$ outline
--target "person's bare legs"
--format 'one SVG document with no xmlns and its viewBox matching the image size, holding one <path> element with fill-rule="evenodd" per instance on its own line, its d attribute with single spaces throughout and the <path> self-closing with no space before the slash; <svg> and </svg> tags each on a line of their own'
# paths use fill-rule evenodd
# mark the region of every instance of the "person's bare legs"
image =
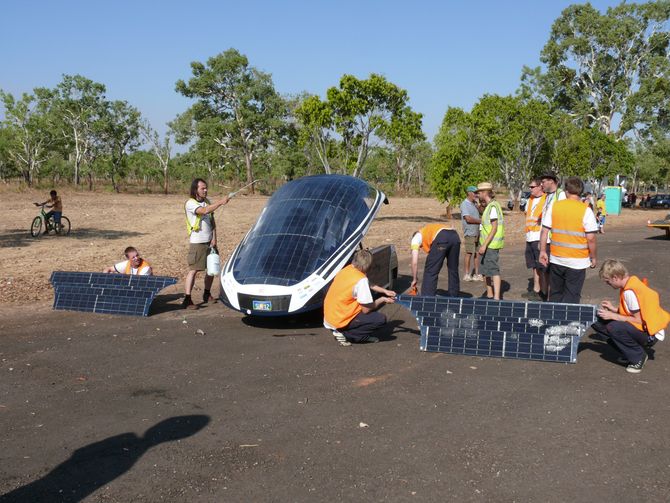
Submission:
<svg viewBox="0 0 670 503">
<path fill-rule="evenodd" d="M 185 285 L 184 287 L 185 295 L 190 296 L 191 294 L 192 289 L 194 285 L 196 276 L 198 271 L 193 270 L 189 270 L 185 279 Z"/>
<path fill-rule="evenodd" d="M 501 288 L 501 277 L 500 275 L 496 275 L 492 277 L 493 283 L 493 298 L 497 300 L 500 300 Z M 487 286 L 487 291 L 488 289 L 488 284 Z"/>
<path fill-rule="evenodd" d="M 478 253 L 475 253 L 474 256 L 474 273 L 475 275 L 479 275 L 479 271 L 480 257 Z"/>
<path fill-rule="evenodd" d="M 492 299 L 490 298 L 494 298 L 494 287 L 492 284 L 492 278 L 489 276 L 485 276 L 486 290 L 487 298 Z"/>
<path fill-rule="evenodd" d="M 471 258 L 472 254 L 471 253 L 467 253 L 465 254 L 464 265 L 464 277 L 470 275 Z"/>
<path fill-rule="evenodd" d="M 532 269 L 533 273 L 533 290 L 534 292 L 539 294 L 541 291 L 541 276 L 539 271 L 535 268 Z"/>
</svg>

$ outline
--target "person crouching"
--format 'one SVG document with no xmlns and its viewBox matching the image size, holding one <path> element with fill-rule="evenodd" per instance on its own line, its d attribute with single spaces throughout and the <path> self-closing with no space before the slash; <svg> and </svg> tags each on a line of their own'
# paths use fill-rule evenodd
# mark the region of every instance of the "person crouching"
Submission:
<svg viewBox="0 0 670 503">
<path fill-rule="evenodd" d="M 353 256 L 352 263 L 341 270 L 335 277 L 326 295 L 324 302 L 324 326 L 332 331 L 335 338 L 342 346 L 349 346 L 352 342 L 379 342 L 378 338 L 371 335 L 386 324 L 386 316 L 376 311 L 385 304 L 395 302 L 396 292 L 374 285 L 370 285 L 366 274 L 372 263 L 372 253 L 367 250 L 359 250 Z M 383 295 L 373 301 L 371 290 Z"/>
</svg>

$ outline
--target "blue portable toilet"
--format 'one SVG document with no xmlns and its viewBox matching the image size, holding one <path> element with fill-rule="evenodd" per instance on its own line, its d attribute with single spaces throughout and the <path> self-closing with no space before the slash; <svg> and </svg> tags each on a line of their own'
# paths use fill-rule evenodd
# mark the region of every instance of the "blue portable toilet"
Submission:
<svg viewBox="0 0 670 503">
<path fill-rule="evenodd" d="M 609 186 L 604 188 L 605 198 L 605 204 L 606 210 L 608 215 L 620 215 L 622 206 L 622 190 L 620 186 Z"/>
</svg>

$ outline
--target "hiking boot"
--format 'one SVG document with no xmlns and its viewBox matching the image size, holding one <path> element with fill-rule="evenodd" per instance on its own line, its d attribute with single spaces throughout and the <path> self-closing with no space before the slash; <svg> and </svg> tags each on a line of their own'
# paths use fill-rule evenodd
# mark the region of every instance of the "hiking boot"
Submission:
<svg viewBox="0 0 670 503">
<path fill-rule="evenodd" d="M 473 281 L 473 277 L 469 274 L 467 274 L 463 277 L 463 281 L 469 282 Z"/>
<path fill-rule="evenodd" d="M 204 291 L 203 296 L 203 303 L 206 304 L 211 302 L 212 303 L 216 303 L 216 298 L 212 296 L 210 292 L 208 291 Z"/>
<path fill-rule="evenodd" d="M 630 373 L 636 374 L 641 373 L 643 367 L 647 360 L 647 355 L 645 355 L 642 360 L 636 363 L 631 363 L 626 367 L 626 371 Z"/>
<path fill-rule="evenodd" d="M 351 346 L 351 344 L 342 333 L 336 330 L 333 330 L 332 333 L 334 337 L 339 343 L 342 346 Z"/>
</svg>

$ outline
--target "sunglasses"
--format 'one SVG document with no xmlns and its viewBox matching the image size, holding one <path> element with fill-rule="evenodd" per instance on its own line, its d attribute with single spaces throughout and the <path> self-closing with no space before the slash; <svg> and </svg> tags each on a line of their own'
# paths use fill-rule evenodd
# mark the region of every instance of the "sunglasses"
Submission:
<svg viewBox="0 0 670 503">
<path fill-rule="evenodd" d="M 529 185 L 528 187 L 531 189 L 536 188 L 541 186 L 539 185 Z"/>
</svg>

